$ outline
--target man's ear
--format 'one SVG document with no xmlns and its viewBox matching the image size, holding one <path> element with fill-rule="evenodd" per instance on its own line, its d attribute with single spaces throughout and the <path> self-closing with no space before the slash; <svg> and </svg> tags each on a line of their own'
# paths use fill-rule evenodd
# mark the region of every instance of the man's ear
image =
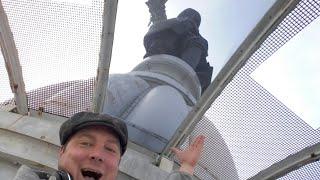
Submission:
<svg viewBox="0 0 320 180">
<path fill-rule="evenodd" d="M 59 150 L 59 159 L 65 151 L 66 147 L 65 145 L 62 145 Z"/>
</svg>

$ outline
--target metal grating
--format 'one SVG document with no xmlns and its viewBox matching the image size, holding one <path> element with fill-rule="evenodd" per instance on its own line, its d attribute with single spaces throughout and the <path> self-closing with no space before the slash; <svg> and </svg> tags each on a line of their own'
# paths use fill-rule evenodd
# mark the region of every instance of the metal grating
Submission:
<svg viewBox="0 0 320 180">
<path fill-rule="evenodd" d="M 7 72 L 5 66 L 5 64 L 2 53 L 0 53 L 0 73 L 1 83 L 4 83 L 0 85 L 0 107 L 9 104 L 13 104 L 13 101 L 11 100 L 9 100 L 13 98 L 13 93 L 11 91 L 10 84 Z"/>
<path fill-rule="evenodd" d="M 250 74 L 252 72 L 262 63 L 271 56 L 271 55 L 288 41 L 305 27 L 309 24 L 320 15 L 320 0 L 309 1 L 305 0 L 300 2 L 294 10 L 290 13 L 288 15 L 270 35 L 256 52 L 250 58 L 248 63 L 247 61 L 246 67 L 242 68 L 242 71 L 247 71 L 246 73 Z"/>
<path fill-rule="evenodd" d="M 205 116 L 209 118 L 221 134 L 230 150 L 238 172 L 239 179 L 246 179 L 256 174 L 260 171 L 281 160 L 289 155 L 297 152 L 305 147 L 312 145 L 319 142 L 320 130 L 314 130 L 283 104 L 251 78 L 250 75 L 255 69 L 283 45 L 320 15 L 320 0 L 313 1 L 305 0 L 300 2 L 297 6 L 283 21 L 265 41 L 261 46 L 250 58 L 245 66 L 241 69 L 206 113 Z M 218 158 L 212 159 L 203 156 L 199 163 L 206 167 L 198 167 L 208 171 L 197 171 L 196 175 L 202 179 L 208 179 L 208 172 L 213 171 L 216 164 L 224 161 Z M 320 179 L 320 166 L 315 165 L 311 166 L 308 165 L 295 172 L 295 177 L 305 177 L 304 173 L 313 171 L 312 179 Z M 219 145 L 209 140 L 205 149 L 205 153 L 209 152 Z M 207 126 L 194 130 L 193 134 L 206 133 Z M 222 174 L 223 179 L 232 179 L 228 173 Z M 286 176 L 281 179 L 292 179 L 293 176 Z M 208 138 L 214 137 L 214 133 L 209 133 Z M 210 154 L 215 157 L 214 151 Z M 199 124 L 203 123 L 204 119 L 202 119 Z M 312 167 L 312 170 L 307 169 Z"/>
<path fill-rule="evenodd" d="M 25 85 L 28 96 L 28 107 L 32 109 L 38 110 L 63 116 L 69 116 L 76 112 L 87 109 L 92 98 L 94 79 L 98 63 L 100 42 L 100 37 L 102 26 L 102 22 L 103 0 L 97 0 L 91 2 L 93 3 L 83 4 L 71 3 L 55 1 L 41 0 L 18 0 L 14 1 L 4 0 L 2 2 L 9 20 L 19 54 L 20 62 L 22 67 Z"/>
<path fill-rule="evenodd" d="M 36 89 L 27 93 L 28 100 L 28 104 L 29 108 L 61 116 L 69 117 L 78 112 L 83 111 L 89 111 L 91 108 L 92 99 L 94 87 L 94 78 L 88 80 L 76 81 L 71 81 L 52 85 Z"/>
<path fill-rule="evenodd" d="M 234 180 L 238 179 L 238 177 L 232 155 L 226 143 L 223 139 L 222 135 L 212 122 L 206 116 L 201 119 L 201 121 L 196 125 L 195 129 L 189 137 L 188 137 L 186 142 L 184 142 L 180 148 L 183 149 L 187 147 L 189 143 L 193 141 L 193 140 L 197 135 L 201 134 L 206 136 L 204 151 L 202 152 L 201 159 L 197 166 L 196 165 L 195 174 L 196 176 L 203 180 L 222 179 L 230 179 Z"/>
<path fill-rule="evenodd" d="M 288 180 L 297 179 L 314 180 L 319 180 L 319 173 L 320 161 L 312 163 L 306 165 L 304 167 L 297 170 L 291 172 L 286 175 L 286 176 L 279 178 L 279 180 Z M 300 178 L 297 178 L 298 177 Z"/>
</svg>

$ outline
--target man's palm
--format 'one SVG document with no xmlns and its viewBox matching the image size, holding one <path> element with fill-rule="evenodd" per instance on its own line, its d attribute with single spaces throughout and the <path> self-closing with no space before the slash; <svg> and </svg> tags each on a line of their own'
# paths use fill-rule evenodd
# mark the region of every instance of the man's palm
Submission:
<svg viewBox="0 0 320 180">
<path fill-rule="evenodd" d="M 189 147 L 184 150 L 181 150 L 177 148 L 171 148 L 171 149 L 178 159 L 180 161 L 181 165 L 185 165 L 189 166 L 193 168 L 195 167 L 201 155 L 201 152 L 203 148 L 204 144 L 205 136 L 201 135 L 200 135 L 195 138 L 195 139 L 189 146 Z"/>
</svg>

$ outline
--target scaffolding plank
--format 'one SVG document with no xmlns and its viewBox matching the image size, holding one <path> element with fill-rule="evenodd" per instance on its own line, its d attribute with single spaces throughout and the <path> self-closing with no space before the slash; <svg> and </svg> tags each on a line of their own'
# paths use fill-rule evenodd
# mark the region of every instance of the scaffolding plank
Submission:
<svg viewBox="0 0 320 180">
<path fill-rule="evenodd" d="M 27 103 L 27 96 L 25 90 L 25 85 L 23 80 L 22 69 L 19 60 L 18 53 L 14 40 L 13 35 L 10 28 L 7 16 L 2 5 L 2 4 L 1 0 L 0 1 L 0 43 L 1 49 L 5 62 L 6 67 L 10 82 L 10 85 L 11 89 L 14 94 L 14 96 L 17 108 L 18 113 L 23 114 L 27 114 L 28 110 Z"/>
<path fill-rule="evenodd" d="M 114 36 L 116 16 L 117 10 L 118 0 L 106 0 L 104 3 L 103 26 L 101 37 L 101 42 L 99 58 L 99 62 L 98 66 L 96 83 L 93 98 L 93 107 L 92 105 L 93 112 L 102 112 L 104 103 L 106 98 L 106 90 L 108 82 L 109 70 L 111 59 L 112 51 Z"/>
</svg>

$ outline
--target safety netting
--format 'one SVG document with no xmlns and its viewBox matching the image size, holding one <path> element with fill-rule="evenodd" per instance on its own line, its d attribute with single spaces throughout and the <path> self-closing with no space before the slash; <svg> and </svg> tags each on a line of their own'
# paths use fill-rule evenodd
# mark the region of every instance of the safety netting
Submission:
<svg viewBox="0 0 320 180">
<path fill-rule="evenodd" d="M 320 141 L 320 129 L 314 129 L 263 87 L 250 76 L 261 64 L 299 32 L 315 20 L 320 14 L 320 1 L 302 0 L 297 6 L 280 24 L 269 36 L 243 67 L 215 101 L 192 133 L 192 138 L 197 134 L 205 134 L 207 138 L 205 149 L 196 171 L 196 175 L 201 179 L 219 179 L 216 177 L 226 177 L 223 179 L 247 179 L 284 158 Z M 77 112 L 90 109 L 97 66 L 99 57 L 100 37 L 102 25 L 103 0 L 90 1 L 86 4 L 71 3 L 63 1 L 35 0 L 30 1 L 22 0 L 1 0 L 7 13 L 18 51 L 28 98 L 28 108 L 62 116 L 68 117 Z M 304 166 L 299 169 L 288 174 L 280 179 L 294 179 L 298 177 L 302 179 L 320 179 L 320 170 L 319 161 Z M 0 92 L 11 92 L 4 64 L 4 59 L 0 55 L 0 75 L 1 81 Z M 13 103 L 10 96 L 6 96 L 1 102 L 0 107 Z M 225 168 L 227 171 L 218 171 Z M 186 146 L 187 140 L 182 147 Z"/>
<path fill-rule="evenodd" d="M 320 142 L 320 129 L 314 129 L 263 87 L 250 76 L 258 67 L 293 37 L 313 21 L 320 16 L 320 1 L 306 1 L 300 1 L 296 8 L 288 15 L 268 37 L 257 51 L 251 56 L 246 64 L 236 75 L 214 102 L 205 114 L 206 118 L 202 119 L 193 133 L 196 134 L 205 134 L 209 137 L 209 142 L 205 148 L 205 154 L 200 162 L 198 175 L 204 179 L 209 179 L 222 172 L 217 172 L 219 162 L 223 164 L 225 157 L 220 158 L 219 152 L 216 156 L 217 146 L 223 146 L 227 145 L 236 167 L 239 179 L 247 179 L 273 164 L 278 162 L 290 155 L 298 152 L 306 147 L 313 145 Z M 280 179 L 320 179 L 320 167 L 318 162 L 301 167 L 299 170 L 293 171 Z M 217 135 L 215 128 L 220 133 L 226 143 L 212 141 Z M 219 174 L 227 179 L 237 179 L 237 177 L 231 175 L 227 170 L 224 174 Z M 207 122 L 207 118 L 213 123 L 214 127 L 206 126 L 200 127 L 200 125 Z M 211 131 L 206 130 L 210 127 Z M 211 156 L 216 158 L 207 158 Z"/>
<path fill-rule="evenodd" d="M 19 58 L 22 68 L 28 101 L 28 108 L 67 117 L 77 112 L 89 109 L 92 99 L 94 78 L 96 74 L 99 56 L 100 37 L 102 26 L 102 21 L 103 1 L 87 1 L 87 3 L 78 3 L 63 1 L 30 1 L 19 0 L 15 1 L 2 1 L 5 10 L 9 20 L 9 22 L 19 54 Z M 2 86 L 1 92 L 11 92 L 8 80 L 4 81 L 1 80 Z M 4 66 L 4 62 L 2 59 L 1 64 L 1 77 L 7 78 L 6 72 Z M 9 104 L 7 101 L 1 104 Z M 11 98 L 3 99 L 8 101 Z"/>
</svg>

